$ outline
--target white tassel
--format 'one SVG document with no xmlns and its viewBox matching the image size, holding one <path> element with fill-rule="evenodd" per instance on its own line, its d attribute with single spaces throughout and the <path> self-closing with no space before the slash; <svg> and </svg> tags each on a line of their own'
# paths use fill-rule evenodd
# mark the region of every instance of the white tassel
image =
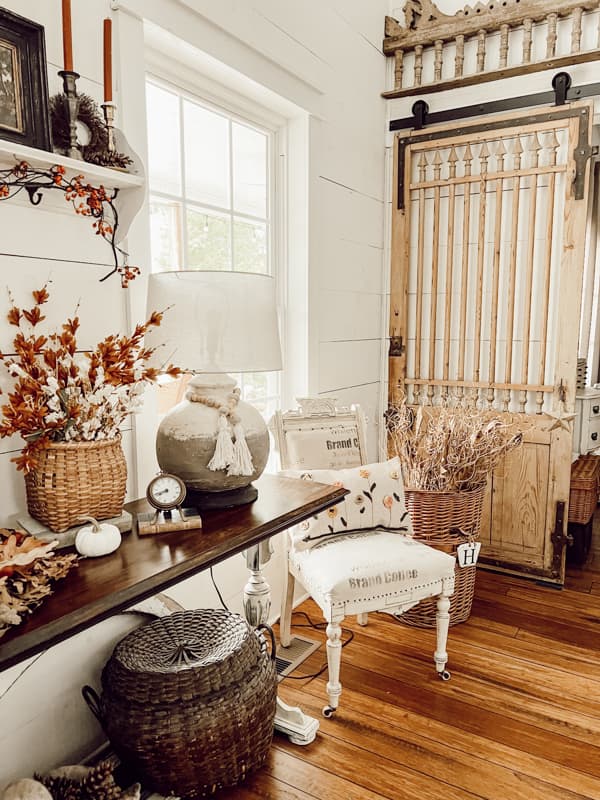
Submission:
<svg viewBox="0 0 600 800">
<path fill-rule="evenodd" d="M 215 449 L 212 459 L 208 464 L 208 468 L 213 471 L 224 470 L 234 461 L 235 456 L 234 451 L 234 447 L 230 431 L 228 421 L 225 415 L 219 414 L 218 431 Z"/>
<path fill-rule="evenodd" d="M 234 426 L 235 443 L 233 447 L 233 460 L 228 470 L 228 475 L 234 476 L 237 475 L 252 475 L 254 471 L 254 467 L 250 450 L 246 441 L 244 429 L 239 421 Z"/>
</svg>

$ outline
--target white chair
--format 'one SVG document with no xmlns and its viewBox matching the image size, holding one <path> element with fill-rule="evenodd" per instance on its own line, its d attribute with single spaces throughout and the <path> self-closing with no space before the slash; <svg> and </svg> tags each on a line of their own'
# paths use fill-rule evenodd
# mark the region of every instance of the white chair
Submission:
<svg viewBox="0 0 600 800">
<path fill-rule="evenodd" d="M 327 623 L 328 703 L 323 709 L 324 716 L 331 717 L 338 706 L 342 688 L 340 681 L 341 647 L 341 624 L 345 616 L 357 614 L 359 624 L 367 625 L 369 611 L 384 611 L 399 615 L 427 597 L 437 596 L 435 667 L 440 677 L 446 681 L 451 675 L 446 669 L 450 598 L 454 590 L 454 557 L 416 541 L 394 528 L 369 527 L 369 511 L 379 526 L 386 525 L 385 515 L 389 509 L 390 521 L 396 500 L 403 506 L 404 496 L 402 487 L 384 496 L 375 509 L 375 493 L 369 490 L 376 485 L 369 476 L 379 474 L 379 486 L 384 486 L 391 462 L 370 465 L 371 470 L 359 468 L 366 463 L 364 418 L 359 408 L 337 409 L 333 399 L 302 399 L 300 410 L 274 414 L 272 426 L 284 471 L 299 470 L 297 476 L 333 484 L 342 476 L 345 487 L 354 489 L 336 509 L 342 507 L 340 513 L 326 512 L 311 520 L 312 532 L 293 529 L 288 537 L 287 568 L 280 623 L 281 647 L 289 646 L 291 639 L 291 620 L 295 581 L 299 580 L 321 609 Z M 361 480 L 369 489 L 360 491 Z M 346 526 L 335 530 L 335 524 Z"/>
</svg>

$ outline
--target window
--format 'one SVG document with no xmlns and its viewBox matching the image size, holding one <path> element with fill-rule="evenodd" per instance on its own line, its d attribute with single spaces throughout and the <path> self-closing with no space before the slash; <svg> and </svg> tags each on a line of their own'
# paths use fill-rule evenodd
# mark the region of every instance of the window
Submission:
<svg viewBox="0 0 600 800">
<path fill-rule="evenodd" d="M 231 270 L 273 274 L 273 234 L 272 216 L 274 132 L 228 111 L 211 105 L 177 88 L 149 79 L 147 83 L 148 142 L 152 267 L 152 271 L 185 270 Z M 246 373 L 235 376 L 245 398 L 269 418 L 280 405 L 280 382 L 278 373 Z M 183 386 L 169 390 L 169 406 L 182 392 Z"/>
</svg>

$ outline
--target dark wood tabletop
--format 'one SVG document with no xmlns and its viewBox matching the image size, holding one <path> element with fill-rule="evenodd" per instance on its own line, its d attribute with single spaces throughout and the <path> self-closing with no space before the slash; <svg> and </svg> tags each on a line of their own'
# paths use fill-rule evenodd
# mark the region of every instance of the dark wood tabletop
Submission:
<svg viewBox="0 0 600 800">
<path fill-rule="evenodd" d="M 225 510 L 202 512 L 203 529 L 199 530 L 175 531 L 139 537 L 135 530 L 123 535 L 122 544 L 116 552 L 102 557 L 81 559 L 66 577 L 56 583 L 54 593 L 21 624 L 0 638 L 0 670 L 18 663 L 90 626 L 163 590 L 337 503 L 348 491 L 344 489 L 293 478 L 264 475 L 254 484 L 258 490 L 258 498 L 255 502 Z M 134 513 L 151 510 L 144 499 L 125 506 Z"/>
</svg>

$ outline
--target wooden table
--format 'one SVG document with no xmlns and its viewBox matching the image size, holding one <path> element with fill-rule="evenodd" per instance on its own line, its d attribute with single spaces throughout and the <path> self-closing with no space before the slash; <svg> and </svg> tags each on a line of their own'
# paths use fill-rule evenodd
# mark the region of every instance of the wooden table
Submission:
<svg viewBox="0 0 600 800">
<path fill-rule="evenodd" d="M 259 492 L 257 500 L 253 503 L 226 510 L 203 512 L 203 529 L 172 532 L 140 537 L 133 531 L 124 535 L 122 544 L 115 553 L 95 559 L 82 559 L 67 577 L 56 584 L 55 591 L 25 622 L 0 638 L 0 670 L 16 664 L 125 609 L 235 554 L 247 549 L 335 504 L 347 494 L 346 489 L 300 480 L 264 474 L 255 484 Z M 140 511 L 149 509 L 145 500 L 126 505 L 129 511 Z"/>
</svg>

